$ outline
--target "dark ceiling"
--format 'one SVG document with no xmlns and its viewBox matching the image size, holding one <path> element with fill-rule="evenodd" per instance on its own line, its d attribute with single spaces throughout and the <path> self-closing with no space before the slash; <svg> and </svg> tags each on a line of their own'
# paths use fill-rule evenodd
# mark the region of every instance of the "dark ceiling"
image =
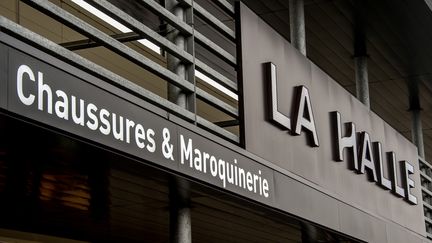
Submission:
<svg viewBox="0 0 432 243">
<path fill-rule="evenodd" d="M 432 101 L 431 97 L 432 85 L 430 81 L 432 70 L 432 12 L 425 0 L 360 0 L 365 10 L 365 27 L 367 51 L 371 102 L 371 109 L 406 137 L 411 140 L 411 114 L 409 110 L 409 92 L 408 85 L 418 82 L 419 86 L 425 144 L 426 160 L 432 156 Z M 355 2 L 351 0 L 305 0 L 305 12 L 307 51 L 307 56 L 350 92 L 355 94 L 354 63 L 353 59 L 354 51 L 354 22 Z M 252 9 L 283 36 L 289 39 L 289 0 L 244 0 L 245 4 Z"/>
</svg>

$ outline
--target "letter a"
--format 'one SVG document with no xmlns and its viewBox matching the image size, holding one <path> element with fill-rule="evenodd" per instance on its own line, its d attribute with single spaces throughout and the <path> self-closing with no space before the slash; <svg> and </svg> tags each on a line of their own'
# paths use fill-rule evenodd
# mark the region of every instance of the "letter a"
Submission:
<svg viewBox="0 0 432 243">
<path fill-rule="evenodd" d="M 295 89 L 296 96 L 296 100 L 294 113 L 293 118 L 293 135 L 300 135 L 302 129 L 307 129 L 309 138 L 308 141 L 310 146 L 314 147 L 318 147 L 319 143 L 315 123 L 312 108 L 311 102 L 308 89 L 304 86 L 297 86 Z"/>
</svg>

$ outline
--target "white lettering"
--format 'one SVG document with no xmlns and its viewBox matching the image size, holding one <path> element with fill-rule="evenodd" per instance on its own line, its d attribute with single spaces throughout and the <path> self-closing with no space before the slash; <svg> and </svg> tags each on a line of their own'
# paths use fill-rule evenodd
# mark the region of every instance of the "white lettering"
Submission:
<svg viewBox="0 0 432 243">
<path fill-rule="evenodd" d="M 138 147 L 142 149 L 143 148 L 145 147 L 145 142 L 144 144 L 145 138 L 145 132 L 143 126 L 141 124 L 137 124 L 135 127 L 135 140 Z"/>
<path fill-rule="evenodd" d="M 47 100 L 46 98 L 47 104 L 47 112 L 50 114 L 52 114 L 52 92 L 50 87 L 48 84 L 44 84 L 43 81 L 43 73 L 39 72 L 38 73 L 38 109 L 42 111 L 43 111 L 44 98 L 44 94 L 46 94 Z"/>
<path fill-rule="evenodd" d="M 96 115 L 95 114 L 96 110 L 97 112 L 97 108 L 94 104 L 90 103 L 87 107 L 87 116 L 88 116 L 90 120 L 87 121 L 87 127 L 92 130 L 97 130 L 98 126 L 98 120 Z"/>
<path fill-rule="evenodd" d="M 23 65 L 20 66 L 17 71 L 17 93 L 19 98 L 22 103 L 28 106 L 32 105 L 35 99 L 35 97 L 33 94 L 29 94 L 29 95 L 27 98 L 24 94 L 23 89 L 23 75 L 26 74 L 28 75 L 30 80 L 34 82 L 35 82 L 35 78 L 34 74 L 30 68 L 28 66 L 23 64 Z"/>
<path fill-rule="evenodd" d="M 72 118 L 75 123 L 80 125 L 83 126 L 84 126 L 84 101 L 81 99 L 79 99 L 80 106 L 79 111 L 80 111 L 80 115 L 78 117 L 76 111 L 77 111 L 76 102 L 76 98 L 75 96 L 71 96 L 71 103 L 72 109 L 71 107 Z"/>
<path fill-rule="evenodd" d="M 119 121 L 117 124 L 117 118 L 116 120 L 117 115 L 114 113 L 112 113 L 113 132 L 114 138 L 115 138 L 121 141 L 125 140 L 124 139 L 123 118 L 122 116 L 119 116 Z M 119 127 L 119 132 L 118 130 Z"/>
<path fill-rule="evenodd" d="M 99 127 L 100 132 L 105 135 L 109 135 L 111 131 L 111 125 L 108 119 L 109 119 L 110 113 L 105 109 L 101 109 L 99 114 L 101 123 L 104 124 Z"/>
<path fill-rule="evenodd" d="M 130 129 L 134 127 L 135 126 L 135 122 L 131 120 L 127 119 L 126 120 L 126 142 L 129 143 L 130 143 Z"/>
<path fill-rule="evenodd" d="M 188 139 L 187 145 L 186 147 L 183 135 L 180 135 L 180 141 L 181 159 L 181 164 L 184 164 L 185 160 L 189 160 L 189 164 L 192 164 L 192 140 L 190 139 Z"/>
<path fill-rule="evenodd" d="M 57 97 L 63 99 L 61 100 L 57 100 L 55 104 L 55 112 L 58 117 L 63 119 L 68 120 L 69 112 L 69 108 L 68 110 L 69 105 L 68 98 L 67 94 L 65 92 L 61 90 L 57 90 L 56 93 Z"/>
<path fill-rule="evenodd" d="M 152 129 L 147 129 L 147 137 L 148 143 L 146 147 L 148 151 L 153 153 L 154 151 L 155 153 L 156 148 L 156 144 L 154 139 L 155 133 L 156 132 Z"/>
<path fill-rule="evenodd" d="M 305 129 L 308 133 L 308 142 L 310 146 L 314 147 L 318 147 L 319 143 L 317 133 L 311 102 L 308 89 L 304 86 L 297 86 L 296 89 L 297 96 L 296 107 L 294 114 L 293 125 L 294 123 L 293 134 L 296 135 L 300 135 L 302 130 Z"/>
</svg>

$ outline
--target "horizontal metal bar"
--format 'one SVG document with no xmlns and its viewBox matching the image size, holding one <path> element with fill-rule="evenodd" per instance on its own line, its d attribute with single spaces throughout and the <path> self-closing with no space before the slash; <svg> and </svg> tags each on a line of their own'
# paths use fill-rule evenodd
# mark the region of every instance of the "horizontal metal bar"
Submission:
<svg viewBox="0 0 432 243">
<path fill-rule="evenodd" d="M 115 6 L 104 0 L 90 0 L 90 4 L 91 3 L 100 10 L 126 25 L 156 44 L 161 46 L 162 48 L 166 48 L 168 52 L 169 52 L 181 60 L 191 63 L 193 62 L 193 56 L 189 53 L 179 48 L 171 42 L 132 17 L 122 11 Z M 206 65 L 202 62 L 198 60 L 197 63 L 198 69 L 203 71 L 208 75 L 215 79 L 224 86 L 232 90 L 237 91 L 237 86 L 232 84 L 234 83 L 212 69 Z"/>
<path fill-rule="evenodd" d="M 237 84 L 218 72 L 213 69 L 206 64 L 195 58 L 196 63 L 195 64 L 196 69 L 200 71 L 214 80 L 214 81 L 228 89 L 236 93 L 238 88 Z M 79 50 L 88 48 L 92 48 L 102 46 L 102 44 L 98 42 L 94 42 L 93 40 L 89 39 L 84 39 L 86 40 L 81 40 L 63 43 L 59 44 L 62 46 L 70 50 Z M 118 38 L 117 40 L 121 42 L 135 41 L 135 40 L 143 38 L 133 32 L 135 37 L 127 38 Z M 111 37 L 116 38 L 115 35 Z M 125 33 L 128 34 L 133 34 L 131 33 Z"/>
<path fill-rule="evenodd" d="M 425 175 L 427 174 L 421 171 L 420 172 L 421 177 L 425 179 L 430 182 L 432 182 L 432 178 L 427 175 Z"/>
<path fill-rule="evenodd" d="M 234 142 L 238 143 L 240 142 L 240 138 L 237 135 L 230 132 L 216 125 L 201 117 L 197 117 L 197 123 L 210 131 L 217 131 L 217 134 L 223 135 L 225 138 L 229 139 Z"/>
<path fill-rule="evenodd" d="M 232 66 L 236 66 L 237 61 L 235 57 L 213 42 L 205 36 L 195 30 L 195 34 L 194 32 L 196 42 L 197 42 L 206 47 L 208 51 L 210 51 L 225 61 Z"/>
<path fill-rule="evenodd" d="M 240 124 L 239 120 L 226 120 L 228 121 L 223 121 L 215 122 L 215 124 L 221 127 L 231 127 L 236 126 Z"/>
<path fill-rule="evenodd" d="M 432 211 L 432 206 L 424 201 L 423 202 L 423 206 L 427 208 L 427 209 Z"/>
<path fill-rule="evenodd" d="M 212 15 L 212 14 L 202 7 L 196 2 L 195 1 L 192 5 L 192 0 L 179 0 L 191 8 L 193 5 L 194 13 L 195 14 L 205 20 L 205 22 L 206 22 L 232 41 L 235 41 L 236 36 L 234 31 L 227 26 L 217 18 Z"/>
<path fill-rule="evenodd" d="M 222 48 L 200 33 L 194 29 L 194 33 L 192 27 L 182 21 L 179 21 L 177 17 L 170 12 L 155 1 L 153 0 L 142 0 L 139 2 L 156 14 L 161 17 L 171 25 L 180 30 L 184 34 L 186 34 L 186 36 L 194 34 L 196 41 L 206 47 L 210 51 L 230 64 L 230 65 L 235 66 L 236 64 L 236 58 L 230 54 Z"/>
<path fill-rule="evenodd" d="M 71 51 L 41 36 L 2 16 L 0 16 L 0 25 L 3 31 L 9 32 L 16 36 L 42 48 L 52 53 L 71 64 L 102 78 L 130 91 L 135 94 L 147 99 L 153 104 L 171 111 L 192 122 L 195 118 L 193 113 L 182 108 L 155 94 L 132 82 L 106 69 Z"/>
<path fill-rule="evenodd" d="M 130 48 L 101 31 L 52 3 L 44 0 L 24 0 L 22 1 L 28 3 L 41 11 L 62 21 L 85 35 L 93 37 L 103 43 L 108 48 L 140 66 L 166 80 L 171 83 L 188 91 L 193 92 L 194 89 L 193 84 L 175 74 Z"/>
<path fill-rule="evenodd" d="M 432 170 L 432 165 L 426 161 L 419 157 L 420 165 L 423 166 L 424 166 L 429 169 Z"/>
<path fill-rule="evenodd" d="M 84 40 L 80 40 L 62 43 L 58 45 L 60 45 L 70 50 L 78 50 L 97 47 L 102 45 L 98 42 L 93 41 L 95 40 L 90 39 L 86 39 Z M 128 32 L 130 33 L 125 33 L 110 35 L 110 37 L 120 42 L 126 42 L 135 41 L 143 38 L 143 37 L 133 32 Z"/>
<path fill-rule="evenodd" d="M 422 191 L 423 192 L 427 194 L 428 194 L 429 197 L 432 197 L 432 192 L 427 189 L 427 188 L 423 186 L 421 187 Z"/>
<path fill-rule="evenodd" d="M 239 116 L 238 109 L 222 101 L 214 96 L 211 95 L 198 87 L 196 89 L 196 95 L 202 100 L 204 100 L 212 104 L 219 109 L 229 115 L 236 118 Z"/>
<path fill-rule="evenodd" d="M 121 10 L 114 5 L 105 0 L 89 0 L 89 3 L 103 12 L 130 28 L 134 31 L 143 36 L 150 41 L 164 49 L 179 59 L 190 64 L 193 63 L 193 56 L 189 53 L 184 50 L 179 48 L 174 44 L 151 29 L 142 23 Z"/>
<path fill-rule="evenodd" d="M 198 59 L 195 59 L 195 63 L 196 69 L 197 69 L 206 75 L 215 80 L 215 81 L 223 86 L 228 89 L 236 93 L 237 93 L 238 89 L 238 87 L 237 83 L 231 80 L 218 72 L 203 62 Z"/>
<path fill-rule="evenodd" d="M 428 239 L 432 239 L 432 234 L 428 232 L 426 232 L 427 237 Z"/>
<path fill-rule="evenodd" d="M 143 36 L 161 47 L 181 60 L 189 63 L 193 63 L 193 56 L 189 53 L 179 48 L 171 42 L 165 38 L 160 35 L 156 32 L 129 15 L 108 2 L 104 0 L 90 0 L 89 2 L 97 8 L 128 27 L 132 29 Z M 198 69 L 215 80 L 217 82 L 232 91 L 237 92 L 237 85 L 232 81 L 227 78 L 202 62 L 196 59 L 195 61 Z"/>
<path fill-rule="evenodd" d="M 170 83 L 192 93 L 194 92 L 194 88 L 193 84 L 170 71 L 130 48 L 87 23 L 52 3 L 48 1 L 40 0 L 24 0 L 24 2 L 28 2 L 50 15 L 54 15 L 54 17 L 58 18 L 72 26 L 78 28 L 79 31 L 95 38 L 104 43 L 106 47 L 151 72 L 164 79 Z M 233 110 L 233 108 L 206 92 L 197 89 L 197 94 L 204 100 L 208 101 L 212 105 L 218 108 L 226 113 L 234 116 L 238 115 L 238 111 Z"/>
<path fill-rule="evenodd" d="M 429 218 L 425 216 L 425 221 L 430 224 L 432 225 L 432 219 Z"/>
<path fill-rule="evenodd" d="M 236 93 L 238 89 L 237 83 L 229 79 L 198 59 L 195 59 L 195 65 L 196 69 L 200 71 L 214 80 L 214 81 L 228 89 Z M 102 46 L 101 42 L 96 42 L 90 39 L 84 39 L 86 40 L 81 40 L 62 43 L 60 45 L 70 50 L 79 50 L 88 48 L 92 48 Z M 135 41 L 143 38 L 141 36 L 135 33 L 126 33 L 124 34 L 110 35 L 115 39 L 121 42 Z M 130 35 L 130 38 L 126 37 Z"/>
<path fill-rule="evenodd" d="M 235 9 L 233 5 L 227 1 L 225 0 L 214 0 L 215 3 L 224 11 L 233 17 L 234 17 L 235 13 Z"/>
<path fill-rule="evenodd" d="M 195 11 L 198 16 L 206 20 L 206 22 L 222 33 L 227 37 L 232 40 L 235 41 L 236 37 L 235 31 L 231 29 L 205 9 L 196 3 L 194 3 L 193 6 Z"/>
<path fill-rule="evenodd" d="M 110 82 L 123 89 L 146 100 L 151 103 L 180 117 L 192 123 L 196 117 L 198 125 L 218 135 L 235 142 L 239 142 L 239 137 L 199 116 L 195 116 L 195 114 L 185 109 L 178 106 L 132 82 L 92 62 L 69 50 L 33 32 L 0 15 L 0 26 L 3 32 L 8 32 L 26 41 L 44 49 L 56 55 L 56 56 L 77 67 Z"/>
<path fill-rule="evenodd" d="M 156 15 L 160 16 L 171 25 L 180 31 L 183 35 L 187 36 L 191 36 L 193 33 L 192 27 L 183 21 L 178 19 L 178 17 L 177 17 L 154 0 L 141 0 L 140 3 L 145 6 L 151 11 L 155 13 Z"/>
</svg>

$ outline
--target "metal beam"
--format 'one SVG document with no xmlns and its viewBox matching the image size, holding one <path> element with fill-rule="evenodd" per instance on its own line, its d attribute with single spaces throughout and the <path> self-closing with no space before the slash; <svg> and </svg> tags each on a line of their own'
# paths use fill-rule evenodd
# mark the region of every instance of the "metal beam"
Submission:
<svg viewBox="0 0 432 243">
<path fill-rule="evenodd" d="M 193 55 L 192 55 L 184 50 L 179 49 L 178 47 L 168 40 L 143 24 L 142 23 L 121 10 L 112 4 L 104 0 L 90 0 L 89 2 L 94 6 L 111 17 L 115 19 L 154 43 L 183 61 L 190 64 L 194 61 Z M 235 92 L 237 91 L 237 84 L 224 76 L 215 70 L 199 60 L 195 59 L 195 64 L 200 71 L 214 79 L 217 82 L 223 86 Z"/>
<path fill-rule="evenodd" d="M 304 8 L 304 4 L 303 0 L 289 0 L 290 30 L 291 44 L 302 53 L 302 54 L 306 56 L 306 36 L 305 27 Z"/>
<path fill-rule="evenodd" d="M 226 138 L 234 142 L 239 142 L 239 137 L 236 135 L 222 128 L 215 125 L 207 120 L 188 111 L 128 80 L 106 69 L 55 43 L 33 32 L 10 20 L 0 15 L 0 27 L 4 33 L 10 33 L 20 39 L 39 47 L 52 53 L 57 57 L 79 68 L 105 80 L 130 93 L 149 102 L 154 105 L 174 114 L 188 121 L 196 121 L 199 126 L 215 134 Z"/>
<path fill-rule="evenodd" d="M 419 90 L 418 86 L 419 84 L 419 80 L 411 80 L 408 82 L 409 100 L 409 105 L 410 105 L 409 109 L 411 113 L 411 127 L 412 141 L 417 147 L 418 151 L 418 155 L 423 159 L 425 159 L 425 153 L 424 146 L 423 133 L 421 115 L 421 107 L 419 95 Z"/>
<path fill-rule="evenodd" d="M 226 120 L 228 121 L 223 121 L 215 122 L 215 124 L 221 127 L 231 127 L 240 125 L 240 124 L 239 120 Z"/>
<path fill-rule="evenodd" d="M 237 61 L 235 57 L 216 44 L 206 37 L 197 31 L 195 31 L 195 37 L 196 41 L 207 48 L 207 50 L 213 53 L 220 58 L 225 61 L 229 64 L 234 67 L 237 65 Z"/>
<path fill-rule="evenodd" d="M 236 66 L 236 58 L 220 47 L 212 41 L 205 36 L 201 34 L 197 31 L 192 29 L 193 28 L 184 22 L 180 20 L 171 13 L 164 8 L 154 0 L 142 0 L 139 2 L 148 8 L 156 14 L 161 17 L 171 25 L 180 31 L 183 35 L 188 36 L 194 34 L 196 41 L 201 44 L 208 48 L 209 52 L 210 51 L 227 62 L 232 66 Z M 194 33 L 191 32 L 194 31 Z"/>
<path fill-rule="evenodd" d="M 102 46 L 102 44 L 91 39 L 83 39 L 85 40 L 80 40 L 62 43 L 58 45 L 62 46 L 67 49 L 72 51 Z M 110 37 L 118 41 L 123 43 L 126 42 L 136 41 L 143 38 L 143 37 L 135 33 L 131 32 L 129 33 L 125 33 L 110 35 Z"/>
<path fill-rule="evenodd" d="M 155 13 L 156 15 L 160 16 L 167 22 L 172 26 L 179 30 L 182 34 L 183 35 L 187 37 L 193 35 L 193 28 L 183 21 L 179 20 L 180 19 L 166 9 L 157 2 L 153 0 L 140 0 L 139 2 L 145 6 L 151 11 Z"/>
<path fill-rule="evenodd" d="M 236 35 L 235 37 L 235 32 L 227 26 L 221 21 L 217 18 L 212 15 L 212 14 L 202 7 L 196 2 L 192 2 L 192 0 L 181 0 L 185 5 L 189 7 L 193 7 L 194 11 L 194 15 L 196 15 L 202 18 L 203 19 L 210 25 L 221 33 L 226 37 L 233 41 L 235 41 Z"/>
<path fill-rule="evenodd" d="M 354 3 L 354 61 L 355 70 L 356 90 L 356 96 L 369 110 L 370 106 L 369 86 L 368 75 L 368 68 L 367 61 L 368 57 L 367 52 L 366 38 L 365 23 L 365 10 L 364 1 L 360 0 L 355 0 Z"/>
<path fill-rule="evenodd" d="M 178 58 L 183 61 L 189 64 L 193 62 L 193 56 L 189 53 L 184 50 L 179 48 L 169 40 L 163 37 L 156 32 L 137 20 L 121 10 L 114 5 L 105 0 L 90 0 L 89 2 L 94 6 L 111 17 L 115 19 L 142 36 Z"/>
<path fill-rule="evenodd" d="M 203 62 L 198 59 L 195 59 L 195 61 L 196 69 L 213 79 L 218 83 L 225 87 L 226 88 L 236 93 L 238 92 L 238 84 L 218 72 Z"/>
<path fill-rule="evenodd" d="M 184 90 L 192 93 L 196 91 L 197 94 L 200 98 L 209 102 L 213 105 L 217 107 L 222 111 L 233 116 L 237 116 L 238 112 L 237 109 L 229 105 L 205 91 L 204 91 L 199 88 L 194 87 L 194 85 L 183 78 L 170 71 L 148 58 L 118 41 L 84 21 L 64 10 L 51 2 L 43 0 L 22 0 L 45 13 L 58 19 L 87 36 L 92 36 L 100 42 L 106 47 L 118 54 L 124 57 L 147 70 L 164 79 L 170 83 Z"/>
<path fill-rule="evenodd" d="M 369 86 L 368 77 L 367 60 L 369 58 L 365 55 L 361 56 L 358 56 L 354 57 L 355 70 L 356 88 L 356 95 L 359 100 L 369 109 L 370 107 Z"/>
<path fill-rule="evenodd" d="M 183 178 L 172 176 L 169 183 L 169 193 L 170 215 L 170 243 L 192 243 L 192 230 L 190 198 L 190 182 Z"/>
<path fill-rule="evenodd" d="M 220 8 L 231 16 L 234 17 L 235 15 L 235 8 L 232 4 L 225 0 L 214 0 L 214 3 Z"/>
</svg>

